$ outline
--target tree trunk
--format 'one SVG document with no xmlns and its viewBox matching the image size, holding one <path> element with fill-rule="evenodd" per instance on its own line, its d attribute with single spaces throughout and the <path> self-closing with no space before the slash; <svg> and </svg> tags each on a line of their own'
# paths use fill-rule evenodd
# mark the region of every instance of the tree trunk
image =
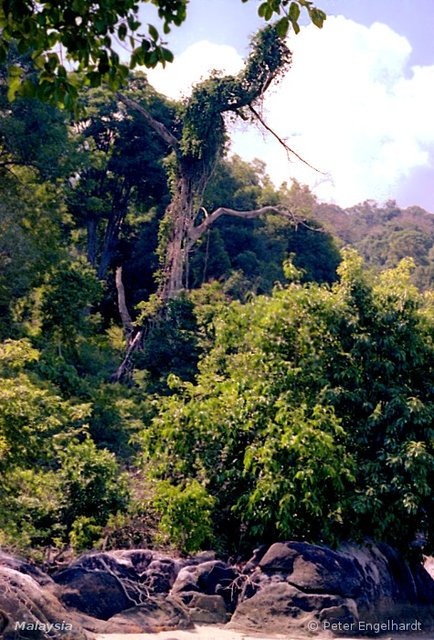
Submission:
<svg viewBox="0 0 434 640">
<path fill-rule="evenodd" d="M 117 292 L 119 313 L 121 318 L 122 323 L 127 344 L 129 343 L 134 332 L 134 328 L 132 320 L 127 307 L 125 295 L 125 291 L 122 278 L 122 266 L 116 267 L 115 277 L 115 281 Z"/>
<path fill-rule="evenodd" d="M 97 256 L 97 220 L 94 218 L 90 218 L 87 223 L 87 259 L 90 265 L 94 266 L 95 268 Z"/>
<path fill-rule="evenodd" d="M 187 249 L 185 245 L 188 230 L 195 217 L 194 204 L 194 196 L 191 177 L 185 176 L 180 176 L 177 181 L 174 195 L 165 215 L 165 220 L 169 228 L 169 237 L 167 241 L 157 294 L 160 300 L 164 303 L 171 299 L 175 299 L 183 288 L 185 288 L 186 278 Z"/>
<path fill-rule="evenodd" d="M 111 264 L 117 248 L 120 234 L 127 211 L 130 190 L 129 188 L 119 197 L 114 199 L 111 214 L 108 221 L 104 237 L 100 262 L 98 269 L 98 278 L 103 279 L 107 271 Z"/>
</svg>

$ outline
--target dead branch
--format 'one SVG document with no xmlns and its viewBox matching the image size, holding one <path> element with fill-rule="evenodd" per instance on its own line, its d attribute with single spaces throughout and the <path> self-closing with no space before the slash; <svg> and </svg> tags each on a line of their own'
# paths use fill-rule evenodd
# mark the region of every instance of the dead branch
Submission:
<svg viewBox="0 0 434 640">
<path fill-rule="evenodd" d="M 128 107 L 141 114 L 149 126 L 169 145 L 176 150 L 179 146 L 179 141 L 167 128 L 164 124 L 155 119 L 146 109 L 135 100 L 124 95 L 118 92 L 116 96 L 120 101 Z"/>
<path fill-rule="evenodd" d="M 129 344 L 132 335 L 134 331 L 133 323 L 126 304 L 125 291 L 122 278 L 122 266 L 116 267 L 115 277 L 115 281 L 117 292 L 118 302 L 118 306 L 119 312 L 121 319 L 127 344 Z"/>
<path fill-rule="evenodd" d="M 143 338 L 145 334 L 145 328 L 137 329 L 137 331 L 133 338 L 131 334 L 129 343 L 128 343 L 124 358 L 118 368 L 111 377 L 111 382 L 118 382 L 131 373 L 132 362 L 132 358 L 133 354 L 139 350 L 142 343 Z"/>
<path fill-rule="evenodd" d="M 295 225 L 298 222 L 293 214 L 283 206 L 279 205 L 274 206 L 265 206 L 257 209 L 244 211 L 231 209 L 226 207 L 220 207 L 210 214 L 206 215 L 204 219 L 199 225 L 191 227 L 188 232 L 187 250 L 191 249 L 194 244 L 215 221 L 223 215 L 226 215 L 248 219 L 258 218 L 262 215 L 269 213 L 274 213 L 288 217 Z"/>
<path fill-rule="evenodd" d="M 281 145 L 285 150 L 289 160 L 291 159 L 291 155 L 295 156 L 298 159 L 303 163 L 316 172 L 325 175 L 323 172 L 316 168 L 305 160 L 295 151 L 288 145 L 286 141 L 282 138 L 267 124 L 263 118 L 255 108 L 251 104 L 247 106 L 251 112 L 260 123 Z"/>
</svg>

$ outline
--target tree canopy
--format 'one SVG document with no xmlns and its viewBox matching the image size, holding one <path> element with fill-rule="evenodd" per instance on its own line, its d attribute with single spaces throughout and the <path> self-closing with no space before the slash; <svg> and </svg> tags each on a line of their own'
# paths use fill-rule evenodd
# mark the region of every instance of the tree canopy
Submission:
<svg viewBox="0 0 434 640">
<path fill-rule="evenodd" d="M 74 121 L 57 108 L 25 95 L 8 102 L 5 82 L 0 87 L 0 509 L 0 545 L 42 552 L 44 548 L 143 547 L 163 542 L 188 552 L 208 546 L 237 554 L 258 543 L 296 535 L 317 543 L 371 537 L 410 549 L 433 550 L 433 308 L 434 217 L 416 206 L 403 210 L 393 201 L 380 205 L 369 201 L 346 210 L 322 203 L 302 184 L 274 188 L 260 159 L 250 163 L 225 155 L 224 111 L 234 109 L 245 116 L 290 58 L 284 41 L 269 24 L 259 34 L 245 68 L 237 77 L 213 76 L 196 87 L 189 102 L 172 103 L 152 90 L 142 73 L 129 77 L 123 104 L 108 87 L 85 87 L 79 97 L 87 106 L 86 116 Z M 179 238 L 183 282 L 167 297 L 164 317 L 148 324 L 143 349 L 135 353 L 128 384 L 113 384 L 111 376 L 124 355 L 131 331 L 141 330 L 160 283 L 158 253 Z M 338 244 L 354 244 L 366 260 L 353 250 L 337 250 Z M 0 67 L 4 79 L 13 60 Z"/>
<path fill-rule="evenodd" d="M 173 26 L 179 26 L 186 20 L 188 13 L 188 0 L 115 0 L 92 2 L 88 0 L 47 0 L 41 3 L 25 0 L 18 1 L 2 0 L 0 4 L 0 62 L 4 62 L 8 57 L 11 45 L 17 49 L 16 61 L 9 69 L 9 96 L 12 100 L 16 94 L 37 96 L 44 100 L 54 102 L 71 110 L 76 103 L 80 83 L 98 87 L 103 81 L 108 83 L 112 89 L 117 89 L 126 79 L 130 70 L 139 64 L 151 68 L 160 63 L 164 64 L 173 60 L 173 54 L 165 45 L 156 26 L 149 23 L 145 30 L 139 19 L 139 8 L 149 2 L 157 7 L 162 26 L 163 34 L 168 34 Z M 297 34 L 302 8 L 306 11 L 313 23 L 321 28 L 326 17 L 325 13 L 308 0 L 265 0 L 258 8 L 259 15 L 267 22 L 277 15 L 279 35 L 284 36 L 291 26 Z M 119 54 L 119 45 L 128 46 L 130 57 L 128 64 L 122 61 Z M 32 65 L 25 62 L 27 56 L 31 57 Z M 75 73 L 69 73 L 72 67 Z"/>
</svg>

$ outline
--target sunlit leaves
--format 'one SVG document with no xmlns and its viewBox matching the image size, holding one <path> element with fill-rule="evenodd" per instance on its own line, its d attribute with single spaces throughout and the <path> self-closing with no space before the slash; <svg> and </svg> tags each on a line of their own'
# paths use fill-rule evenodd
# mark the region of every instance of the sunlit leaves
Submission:
<svg viewBox="0 0 434 640">
<path fill-rule="evenodd" d="M 217 499 L 214 517 L 217 527 L 234 520 L 243 523 L 251 535 L 261 538 L 307 536 L 311 539 L 333 542 L 340 537 L 372 536 L 405 548 L 419 532 L 430 535 L 434 465 L 434 403 L 432 381 L 434 364 L 433 327 L 422 307 L 424 299 L 409 282 L 411 264 L 407 261 L 376 278 L 367 277 L 358 254 L 346 252 L 340 270 L 341 282 L 332 286 L 302 285 L 293 267 L 285 266 L 293 282 L 286 290 L 277 289 L 271 298 L 258 297 L 243 305 L 236 302 L 224 309 L 214 321 L 215 343 L 201 364 L 197 384 L 180 385 L 176 395 L 159 402 L 158 415 L 144 434 L 147 468 L 177 487 L 194 477 Z"/>
<path fill-rule="evenodd" d="M 300 20 L 302 16 L 301 8 L 305 9 L 311 22 L 319 28 L 322 28 L 326 17 L 325 12 L 314 6 L 313 2 L 305 0 L 297 0 L 293 1 L 285 0 L 266 0 L 258 6 L 258 13 L 264 20 L 269 21 L 278 16 L 285 15 L 277 23 L 278 32 L 282 37 L 286 35 L 289 29 L 290 25 L 296 34 L 300 32 Z"/>
</svg>

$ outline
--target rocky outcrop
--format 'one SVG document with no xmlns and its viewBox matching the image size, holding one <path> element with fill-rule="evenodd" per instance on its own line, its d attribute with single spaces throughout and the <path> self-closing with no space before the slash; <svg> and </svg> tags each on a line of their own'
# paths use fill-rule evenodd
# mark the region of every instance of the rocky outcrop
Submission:
<svg viewBox="0 0 434 640">
<path fill-rule="evenodd" d="M 249 561 L 244 569 L 244 583 L 236 610 L 230 622 L 231 627 L 269 632 L 273 631 L 285 633 L 296 630 L 300 632 L 317 632 L 330 631 L 338 635 L 367 635 L 381 624 L 384 631 L 434 631 L 434 600 L 433 593 L 434 581 L 420 565 L 413 571 L 397 552 L 385 545 L 359 547 L 351 546 L 342 547 L 338 552 L 326 547 L 297 542 L 275 543 Z"/>
<path fill-rule="evenodd" d="M 173 558 L 148 550 L 97 552 L 85 554 L 51 577 L 30 562 L 0 552 L 0 636 L 6 640 L 58 638 L 64 640 L 85 640 L 96 633 L 138 633 L 189 628 L 194 624 L 227 624 L 230 628 L 269 634 L 302 635 L 328 631 L 333 634 L 351 636 L 399 632 L 433 632 L 434 626 L 434 563 L 427 562 L 427 571 L 421 564 L 411 568 L 397 552 L 385 545 L 343 546 L 337 552 L 323 546 L 297 542 L 279 542 L 256 550 L 250 561 L 241 566 L 232 566 L 209 553 L 187 558 Z"/>
<path fill-rule="evenodd" d="M 74 617 L 57 599 L 50 591 L 49 586 L 50 581 L 47 575 L 45 585 L 41 586 L 31 574 L 21 572 L 4 564 L 0 568 L 0 637 L 6 640 L 22 640 L 26 639 L 41 640 L 48 638 L 68 640 L 86 640 L 86 634 L 79 623 Z M 13 564 L 13 557 L 8 564 Z"/>
</svg>

